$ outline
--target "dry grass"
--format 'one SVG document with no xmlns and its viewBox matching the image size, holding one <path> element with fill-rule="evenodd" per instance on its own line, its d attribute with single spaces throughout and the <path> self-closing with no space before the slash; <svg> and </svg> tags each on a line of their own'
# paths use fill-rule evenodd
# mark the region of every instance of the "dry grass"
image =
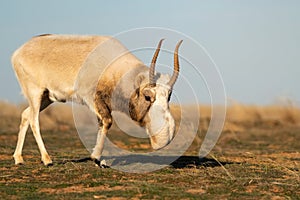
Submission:
<svg viewBox="0 0 300 200">
<path fill-rule="evenodd" d="M 64 104 L 56 104 L 51 106 L 41 113 L 40 118 L 41 130 L 68 130 L 74 127 L 73 117 L 72 113 L 72 109 L 70 105 Z M 1 120 L 0 125 L 1 130 L 10 131 L 17 131 L 19 126 L 21 113 L 28 106 L 25 104 L 15 105 L 7 102 L 0 101 L 0 116 Z"/>
<path fill-rule="evenodd" d="M 235 104 L 231 104 L 226 111 L 226 119 L 223 131 L 234 132 L 241 132 L 248 129 L 249 127 L 260 126 L 274 127 L 279 126 L 300 126 L 300 110 L 298 107 L 290 106 L 271 105 L 265 106 Z M 65 104 L 56 104 L 51 106 L 41 113 L 40 117 L 41 129 L 46 130 L 60 131 L 69 130 L 74 128 L 74 123 L 71 105 Z M 20 120 L 20 116 L 22 112 L 26 107 L 26 104 L 15 105 L 7 102 L 0 101 L 0 129 L 7 131 L 17 131 Z M 211 107 L 207 105 L 200 105 L 199 107 L 190 105 L 184 108 L 190 110 L 191 117 L 194 117 L 193 113 L 199 109 L 200 115 L 200 121 L 199 126 L 200 130 L 207 130 L 211 116 Z M 179 122 L 181 117 L 181 107 L 177 105 L 171 105 L 171 111 L 176 121 Z"/>
<path fill-rule="evenodd" d="M 43 137 L 48 150 L 54 161 L 54 166 L 48 168 L 40 164 L 39 154 L 33 135 L 27 133 L 24 151 L 25 165 L 15 167 L 12 157 L 17 139 L 17 134 L 21 111 L 26 105 L 14 105 L 0 101 L 0 199 L 117 199 L 208 199 L 299 199 L 300 193 L 300 142 L 300 108 L 289 106 L 250 106 L 235 104 L 228 107 L 225 126 L 217 144 L 207 157 L 201 160 L 198 156 L 199 147 L 210 121 L 211 110 L 209 106 L 202 105 L 198 107 L 201 114 L 198 135 L 188 152 L 168 167 L 155 172 L 143 174 L 130 174 L 111 169 L 101 169 L 96 167 L 89 161 L 82 161 L 89 155 L 78 136 L 74 126 L 72 110 L 68 105 L 58 104 L 51 106 L 41 114 L 41 127 L 43 131 Z M 118 134 L 114 142 L 124 148 L 132 150 L 149 148 L 149 142 L 146 138 L 142 142 L 133 139 L 135 137 L 127 138 L 113 127 L 112 134 Z M 179 106 L 173 105 L 171 110 L 177 123 L 180 119 L 182 110 Z M 197 114 L 196 106 L 188 106 L 187 110 L 192 118 Z"/>
<path fill-rule="evenodd" d="M 223 129 L 223 133 L 230 133 L 226 135 L 228 138 L 236 137 L 236 135 L 257 127 L 271 129 L 276 128 L 294 126 L 299 127 L 300 123 L 300 109 L 289 105 L 287 106 L 274 105 L 264 106 L 244 105 L 235 103 L 229 106 L 226 111 L 226 118 Z M 53 104 L 40 114 L 41 131 L 46 131 L 63 132 L 75 130 L 75 126 L 73 116 L 71 104 Z M 196 116 L 200 116 L 199 127 L 188 127 L 184 129 L 198 130 L 197 134 L 189 151 L 196 151 L 201 144 L 210 123 L 211 115 L 211 106 L 203 105 L 198 106 L 190 105 L 185 106 L 171 105 L 170 108 L 176 122 L 176 126 L 178 129 L 180 122 L 183 109 L 188 113 L 187 118 L 190 117 L 195 119 Z M 0 130 L 4 132 L 18 132 L 21 112 L 26 108 L 26 104 L 16 105 L 0 101 L 0 115 L 1 119 L 0 124 Z M 148 140 L 136 138 L 123 133 L 114 123 L 108 137 L 118 146 L 127 150 L 132 149 L 144 151 L 144 150 L 149 151 L 151 147 Z M 84 115 L 84 111 L 82 115 L 83 123 L 86 124 L 91 123 L 90 116 Z M 190 120 L 185 118 L 185 122 Z M 185 126 L 190 126 L 188 122 Z"/>
</svg>

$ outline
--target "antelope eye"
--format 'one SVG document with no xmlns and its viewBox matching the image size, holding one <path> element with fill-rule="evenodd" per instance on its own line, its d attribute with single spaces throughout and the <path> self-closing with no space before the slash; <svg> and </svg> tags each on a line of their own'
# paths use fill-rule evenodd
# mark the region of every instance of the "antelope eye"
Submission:
<svg viewBox="0 0 300 200">
<path fill-rule="evenodd" d="M 146 95 L 145 96 L 145 100 L 147 101 L 151 101 L 151 97 Z"/>
</svg>

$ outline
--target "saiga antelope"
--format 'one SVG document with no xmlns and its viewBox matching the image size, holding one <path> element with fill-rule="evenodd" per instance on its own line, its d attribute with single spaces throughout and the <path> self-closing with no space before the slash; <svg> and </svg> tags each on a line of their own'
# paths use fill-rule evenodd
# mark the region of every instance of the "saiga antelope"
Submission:
<svg viewBox="0 0 300 200">
<path fill-rule="evenodd" d="M 124 112 L 141 126 L 145 128 L 149 136 L 151 145 L 153 149 L 159 149 L 165 146 L 173 139 L 175 126 L 174 120 L 169 110 L 169 102 L 172 89 L 179 75 L 179 67 L 178 50 L 182 40 L 177 45 L 174 54 L 174 69 L 172 77 L 163 74 L 155 73 L 155 65 L 161 46 L 163 40 L 160 41 L 153 57 L 150 68 L 145 65 L 125 48 L 119 41 L 111 37 L 103 36 L 89 36 L 55 35 L 46 34 L 34 37 L 14 52 L 12 59 L 12 64 L 24 95 L 27 100 L 29 105 L 22 113 L 17 145 L 13 156 L 15 160 L 15 164 L 20 164 L 24 162 L 22 156 L 22 150 L 26 133 L 29 126 L 30 125 L 41 154 L 41 159 L 44 165 L 51 165 L 52 161 L 45 147 L 40 133 L 39 118 L 39 113 L 52 103 L 57 102 L 75 101 L 87 105 L 95 114 L 99 122 L 99 127 L 97 137 L 96 144 L 91 155 L 92 159 L 99 163 L 104 145 L 104 141 L 107 133 L 112 124 L 112 92 L 116 94 L 116 109 Z M 92 90 L 84 85 L 90 80 L 83 66 L 87 58 L 96 47 L 105 43 L 104 48 L 103 55 L 99 55 L 102 60 L 97 63 L 91 63 L 103 72 L 97 81 L 92 86 L 93 92 L 84 90 Z M 119 58 L 115 59 L 111 54 L 119 54 L 123 53 Z M 122 104 L 123 101 L 128 101 L 128 105 Z M 115 62 L 110 62 L 113 57 Z"/>
</svg>

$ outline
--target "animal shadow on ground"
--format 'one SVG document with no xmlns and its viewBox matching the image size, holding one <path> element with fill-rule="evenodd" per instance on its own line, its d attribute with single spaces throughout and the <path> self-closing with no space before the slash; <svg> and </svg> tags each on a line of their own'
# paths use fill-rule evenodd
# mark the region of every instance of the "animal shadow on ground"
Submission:
<svg viewBox="0 0 300 200">
<path fill-rule="evenodd" d="M 167 165 L 167 163 L 171 163 L 168 165 L 176 169 L 190 168 L 211 167 L 216 167 L 229 164 L 234 164 L 230 162 L 224 162 L 216 160 L 212 158 L 200 158 L 197 156 L 160 156 L 138 155 L 130 156 L 126 155 L 128 156 L 108 157 L 103 157 L 104 160 L 113 160 L 111 164 L 112 165 L 117 165 L 121 163 L 121 165 L 127 165 L 131 164 L 138 163 L 144 164 L 151 163 L 159 165 Z M 83 162 L 94 161 L 89 157 L 84 157 L 86 158 L 65 160 L 58 163 L 59 164 L 65 164 L 69 162 L 79 163 Z M 99 164 L 101 163 L 97 162 L 95 163 L 98 164 L 98 165 L 105 168 L 110 166 L 104 166 Z"/>
<path fill-rule="evenodd" d="M 191 168 L 198 167 L 196 168 L 203 167 L 216 167 L 229 164 L 234 164 L 230 162 L 226 162 L 218 161 L 212 158 L 208 158 L 204 157 L 205 158 L 200 158 L 197 156 L 180 156 L 179 158 L 170 164 L 173 167 L 177 169 L 186 168 Z"/>
</svg>

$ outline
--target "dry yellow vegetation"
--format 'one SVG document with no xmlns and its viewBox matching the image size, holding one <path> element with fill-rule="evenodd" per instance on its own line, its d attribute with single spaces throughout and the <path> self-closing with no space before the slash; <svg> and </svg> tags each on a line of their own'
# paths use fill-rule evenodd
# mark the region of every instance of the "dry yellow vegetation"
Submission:
<svg viewBox="0 0 300 200">
<path fill-rule="evenodd" d="M 226 112 L 226 118 L 223 131 L 242 131 L 252 126 L 263 125 L 271 128 L 273 126 L 300 125 L 300 108 L 292 106 L 269 105 L 267 106 L 234 104 L 227 107 Z M 41 113 L 40 117 L 41 129 L 44 130 L 66 130 L 74 128 L 74 123 L 71 104 L 54 104 Z M 0 129 L 6 131 L 17 131 L 19 125 L 21 112 L 26 106 L 26 104 L 21 104 L 17 105 L 2 101 L 0 101 Z M 201 105 L 198 107 L 190 105 L 190 109 L 194 111 L 200 110 L 200 129 L 205 131 L 208 127 L 211 115 L 211 107 L 207 105 Z M 178 105 L 171 105 L 171 111 L 176 121 L 180 120 L 181 107 Z"/>
</svg>

